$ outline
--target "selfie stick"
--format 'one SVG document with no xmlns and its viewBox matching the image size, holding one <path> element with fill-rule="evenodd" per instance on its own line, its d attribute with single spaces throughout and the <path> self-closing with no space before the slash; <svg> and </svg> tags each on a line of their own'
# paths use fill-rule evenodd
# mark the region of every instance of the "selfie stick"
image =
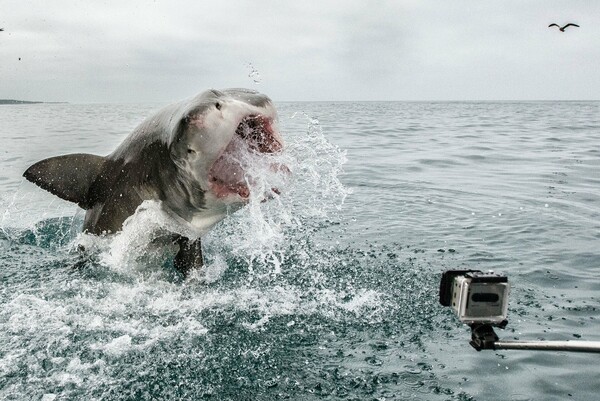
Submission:
<svg viewBox="0 0 600 401">
<path fill-rule="evenodd" d="M 596 353 L 600 353 L 600 341 L 514 341 L 510 340 L 506 341 L 500 340 L 494 331 L 492 325 L 488 324 L 471 324 L 472 334 L 472 339 L 470 343 L 478 352 L 483 349 L 506 350 L 514 349 L 519 350 L 557 351 L 575 352 Z"/>
</svg>

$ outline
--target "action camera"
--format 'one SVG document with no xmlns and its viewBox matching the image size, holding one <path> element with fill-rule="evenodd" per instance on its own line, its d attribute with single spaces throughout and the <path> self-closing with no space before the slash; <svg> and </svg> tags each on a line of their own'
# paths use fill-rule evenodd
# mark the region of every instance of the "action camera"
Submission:
<svg viewBox="0 0 600 401">
<path fill-rule="evenodd" d="M 499 326 L 507 321 L 509 284 L 506 276 L 489 272 L 485 273 L 478 270 L 451 270 L 443 273 L 440 285 L 440 303 L 453 309 L 461 321 L 467 324 L 489 324 Z"/>
</svg>

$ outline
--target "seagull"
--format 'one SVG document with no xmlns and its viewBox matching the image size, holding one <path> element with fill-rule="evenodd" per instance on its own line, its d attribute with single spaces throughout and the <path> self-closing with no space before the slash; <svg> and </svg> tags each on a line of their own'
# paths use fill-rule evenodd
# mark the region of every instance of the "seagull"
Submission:
<svg viewBox="0 0 600 401">
<path fill-rule="evenodd" d="M 558 27 L 561 32 L 564 32 L 566 28 L 570 26 L 579 27 L 579 25 L 573 23 L 569 23 L 561 27 L 558 24 L 554 23 L 553 23 L 548 26 L 549 27 L 555 26 Z"/>
</svg>

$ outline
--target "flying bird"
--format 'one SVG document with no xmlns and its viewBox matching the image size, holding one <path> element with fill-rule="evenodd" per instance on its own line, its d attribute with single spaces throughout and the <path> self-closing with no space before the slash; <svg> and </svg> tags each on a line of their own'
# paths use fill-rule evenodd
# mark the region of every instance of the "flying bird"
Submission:
<svg viewBox="0 0 600 401">
<path fill-rule="evenodd" d="M 554 23 L 553 23 L 548 26 L 548 27 L 552 27 L 554 26 L 558 27 L 561 32 L 564 32 L 566 28 L 570 26 L 579 27 L 579 25 L 573 23 L 569 23 L 561 27 L 558 24 Z"/>
<path fill-rule="evenodd" d="M 0 32 L 5 30 L 4 29 L 4 28 L 0 28 Z"/>
</svg>

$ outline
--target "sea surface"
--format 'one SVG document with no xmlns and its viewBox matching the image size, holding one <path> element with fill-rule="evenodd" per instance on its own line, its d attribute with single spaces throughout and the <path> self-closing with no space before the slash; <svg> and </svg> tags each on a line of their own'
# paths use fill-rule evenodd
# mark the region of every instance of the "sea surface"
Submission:
<svg viewBox="0 0 600 401">
<path fill-rule="evenodd" d="M 509 326 L 497 332 L 501 339 L 538 340 L 600 340 L 600 102 L 310 102 L 276 104 L 294 178 L 275 200 L 253 203 L 224 220 L 203 238 L 206 267 L 185 280 L 172 268 L 172 251 L 149 245 L 149 232 L 162 223 L 151 214 L 129 220 L 123 232 L 103 239 L 80 234 L 84 212 L 21 179 L 22 172 L 36 160 L 67 153 L 108 154 L 148 115 L 162 106 L 155 104 L 45 104 L 0 106 L 0 400 L 277 400 L 591 400 L 600 398 L 598 354 L 528 351 L 475 351 L 469 344 L 471 330 L 437 302 L 441 272 L 452 269 L 494 270 L 510 277 Z M 77 250 L 78 243 L 93 251 L 84 259 Z"/>
</svg>

